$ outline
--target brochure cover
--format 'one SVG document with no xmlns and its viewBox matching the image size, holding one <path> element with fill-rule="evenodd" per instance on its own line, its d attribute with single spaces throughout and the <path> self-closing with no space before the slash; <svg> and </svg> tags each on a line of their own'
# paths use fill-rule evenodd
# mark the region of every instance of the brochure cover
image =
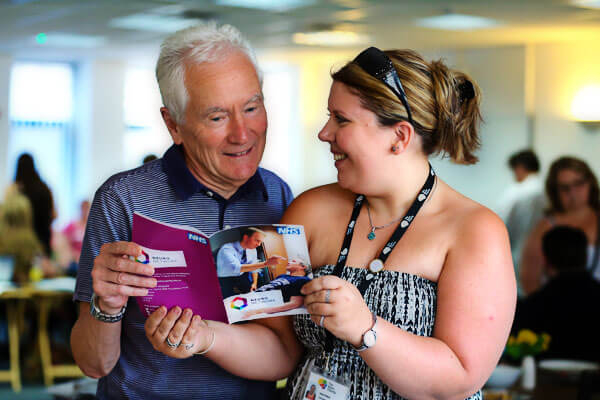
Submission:
<svg viewBox="0 0 600 400">
<path fill-rule="evenodd" d="M 147 316 L 164 304 L 169 309 L 175 306 L 190 308 L 202 318 L 230 323 L 268 317 L 306 313 L 300 288 L 312 278 L 308 249 L 303 227 L 298 225 L 265 225 L 241 226 L 217 232 L 209 236 L 192 227 L 164 223 L 135 212 L 133 219 L 132 241 L 140 245 L 144 253 L 135 261 L 151 265 L 156 269 L 153 277 L 157 279 L 157 287 L 150 289 L 147 296 L 137 297 L 138 304 L 142 312 Z"/>
</svg>

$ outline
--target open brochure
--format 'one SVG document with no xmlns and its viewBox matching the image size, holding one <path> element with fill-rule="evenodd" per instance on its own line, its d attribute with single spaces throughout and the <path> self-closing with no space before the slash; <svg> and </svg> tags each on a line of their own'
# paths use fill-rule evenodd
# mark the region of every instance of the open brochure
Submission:
<svg viewBox="0 0 600 400">
<path fill-rule="evenodd" d="M 300 288 L 312 278 L 307 244 L 303 226 L 295 225 L 258 225 L 237 227 L 217 232 L 209 236 L 192 227 L 164 223 L 135 212 L 133 219 L 132 241 L 142 246 L 143 253 L 136 261 L 154 266 L 155 270 L 153 277 L 157 280 L 157 286 L 149 290 L 148 295 L 137 297 L 140 309 L 147 316 L 161 306 L 190 308 L 204 319 L 214 320 L 229 323 L 268 317 L 306 313 Z"/>
</svg>

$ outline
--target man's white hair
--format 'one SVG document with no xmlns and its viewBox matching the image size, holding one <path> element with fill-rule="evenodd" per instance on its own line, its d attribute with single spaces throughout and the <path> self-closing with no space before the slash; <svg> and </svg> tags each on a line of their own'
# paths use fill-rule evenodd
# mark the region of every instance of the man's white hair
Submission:
<svg viewBox="0 0 600 400">
<path fill-rule="evenodd" d="M 247 40 L 243 37 L 238 29 L 230 25 L 219 26 L 213 21 L 202 24 L 178 31 L 166 38 L 161 45 L 161 49 L 156 68 L 156 75 L 163 103 L 177 123 L 183 123 L 185 110 L 189 96 L 184 81 L 186 63 L 199 64 L 207 62 L 214 62 L 224 59 L 233 51 L 240 51 L 247 56 L 254 66 L 262 88 L 262 74 L 258 67 L 254 51 Z"/>
</svg>

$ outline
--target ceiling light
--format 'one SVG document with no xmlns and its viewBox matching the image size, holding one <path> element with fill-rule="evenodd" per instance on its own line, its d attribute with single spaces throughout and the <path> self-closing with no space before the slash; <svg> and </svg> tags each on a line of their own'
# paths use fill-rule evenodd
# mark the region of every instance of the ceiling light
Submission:
<svg viewBox="0 0 600 400">
<path fill-rule="evenodd" d="M 276 11 L 286 11 L 297 8 L 306 6 L 314 3 L 314 0 L 217 0 L 216 4 L 220 6 L 247 8 Z"/>
<path fill-rule="evenodd" d="M 334 17 L 336 20 L 349 21 L 357 21 L 363 19 L 366 15 L 364 11 L 356 9 L 353 9 L 349 10 L 341 11 L 334 13 Z"/>
<path fill-rule="evenodd" d="M 500 25 L 498 21 L 491 19 L 482 17 L 460 14 L 449 13 L 444 15 L 417 19 L 416 24 L 419 26 L 429 28 L 445 30 L 466 31 L 480 29 L 490 28 Z"/>
<path fill-rule="evenodd" d="M 36 41 L 38 44 L 42 44 L 46 43 L 47 39 L 47 35 L 45 33 L 41 32 L 36 35 Z"/>
<path fill-rule="evenodd" d="M 570 3 L 575 6 L 579 7 L 596 9 L 600 9 L 600 0 L 571 0 Z"/>
<path fill-rule="evenodd" d="M 600 121 L 600 109 L 598 105 L 600 102 L 600 86 L 596 85 L 591 85 L 585 87 L 578 91 L 573 100 L 571 107 L 571 111 L 575 120 L 584 122 L 589 121 Z"/>
<path fill-rule="evenodd" d="M 301 33 L 295 33 L 293 36 L 293 43 L 305 45 L 328 46 L 350 46 L 367 44 L 371 41 L 369 35 L 359 34 L 355 32 L 330 30 L 332 31 L 321 31 Z"/>
<path fill-rule="evenodd" d="M 134 14 L 127 16 L 114 18 L 109 21 L 109 26 L 116 28 L 167 33 L 174 32 L 198 24 L 198 19 L 184 18 L 175 16 L 148 14 Z"/>
<path fill-rule="evenodd" d="M 107 40 L 101 36 L 94 36 L 54 32 L 49 32 L 47 33 L 40 33 L 35 37 L 35 41 L 37 44 L 41 44 L 52 47 L 90 48 L 94 48 L 103 45 Z"/>
</svg>

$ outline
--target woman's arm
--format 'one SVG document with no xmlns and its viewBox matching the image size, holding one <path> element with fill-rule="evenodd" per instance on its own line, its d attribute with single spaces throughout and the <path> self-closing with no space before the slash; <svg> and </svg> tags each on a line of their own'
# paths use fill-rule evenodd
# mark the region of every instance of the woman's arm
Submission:
<svg viewBox="0 0 600 400">
<path fill-rule="evenodd" d="M 516 298 L 516 285 L 508 239 L 504 225 L 499 218 L 487 210 L 482 209 L 476 212 L 459 232 L 455 243 L 448 252 L 438 283 L 437 311 L 433 337 L 427 338 L 410 334 L 384 321 L 379 325 L 377 345 L 361 353 L 367 363 L 383 381 L 402 396 L 417 399 L 464 399 L 481 388 L 493 370 L 503 351 L 513 320 Z"/>
<path fill-rule="evenodd" d="M 523 251 L 519 268 L 519 279 L 524 292 L 527 296 L 541 287 L 545 261 L 542 251 L 541 241 L 544 234 L 549 229 L 550 225 L 546 220 L 541 220 L 531 232 L 526 241 Z"/>
<path fill-rule="evenodd" d="M 149 316 L 145 324 L 145 332 L 154 349 L 174 358 L 188 358 L 199 352 L 205 352 L 204 356 L 209 358 L 228 372 L 248 379 L 272 381 L 288 376 L 299 362 L 303 350 L 295 335 L 290 317 L 278 317 L 255 321 L 241 325 L 231 325 L 214 321 L 204 321 L 197 315 L 193 316 L 190 309 L 182 310 L 177 306 L 167 312 L 166 307 L 161 307 Z M 172 348 L 166 343 L 167 337 L 171 343 L 181 343 L 178 347 Z"/>
</svg>

